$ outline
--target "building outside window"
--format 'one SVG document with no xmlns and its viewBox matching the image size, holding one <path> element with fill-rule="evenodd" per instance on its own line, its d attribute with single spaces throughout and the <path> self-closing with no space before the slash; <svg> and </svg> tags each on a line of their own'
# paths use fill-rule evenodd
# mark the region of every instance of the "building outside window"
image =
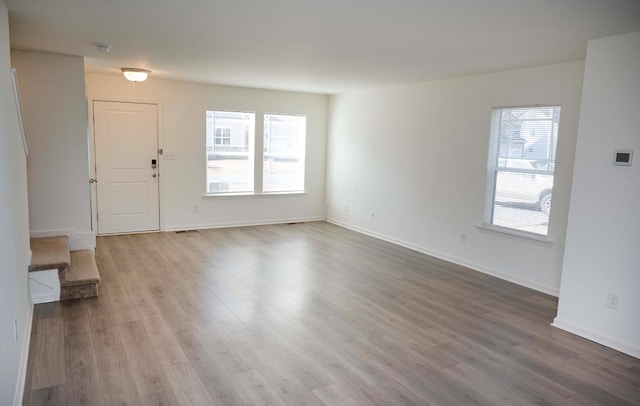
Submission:
<svg viewBox="0 0 640 406">
<path fill-rule="evenodd" d="M 231 145 L 231 128 L 216 128 L 215 131 L 215 140 L 214 145 L 218 146 L 223 145 Z"/>
<path fill-rule="evenodd" d="M 227 193 L 240 193 L 253 192 L 254 186 L 254 138 L 246 135 L 255 133 L 255 114 L 250 112 L 206 111 L 206 163 L 207 167 L 206 178 L 206 189 L 208 194 Z"/>
</svg>

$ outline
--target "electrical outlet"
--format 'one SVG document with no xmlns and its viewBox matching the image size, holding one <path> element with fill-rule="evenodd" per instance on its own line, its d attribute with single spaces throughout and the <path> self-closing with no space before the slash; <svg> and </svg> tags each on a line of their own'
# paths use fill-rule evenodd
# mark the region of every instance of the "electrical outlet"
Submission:
<svg viewBox="0 0 640 406">
<path fill-rule="evenodd" d="M 345 204 L 344 207 L 344 211 L 345 213 L 349 213 L 349 204 Z"/>
<path fill-rule="evenodd" d="M 467 233 L 463 232 L 461 233 L 460 234 L 460 243 L 466 243 L 467 239 Z"/>
<path fill-rule="evenodd" d="M 610 292 L 608 293 L 607 302 L 607 307 L 608 307 L 615 310 L 618 308 L 619 298 L 618 294 Z"/>
<path fill-rule="evenodd" d="M 18 339 L 18 335 L 17 320 L 18 319 L 14 318 L 13 327 L 14 325 L 14 343 L 17 343 Z"/>
<path fill-rule="evenodd" d="M 196 213 L 200 212 L 199 211 L 199 206 L 195 205 L 197 206 L 194 206 L 193 212 Z"/>
</svg>

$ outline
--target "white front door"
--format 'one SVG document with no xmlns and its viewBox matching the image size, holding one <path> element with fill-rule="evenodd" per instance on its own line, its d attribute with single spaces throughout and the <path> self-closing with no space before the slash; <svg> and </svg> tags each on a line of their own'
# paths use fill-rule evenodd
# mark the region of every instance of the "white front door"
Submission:
<svg viewBox="0 0 640 406">
<path fill-rule="evenodd" d="M 157 105 L 153 104 L 93 101 L 94 117 L 95 156 L 97 187 L 98 235 L 159 230 L 159 187 L 158 154 L 158 118 Z M 156 161 L 156 168 L 152 167 L 152 161 Z"/>
</svg>

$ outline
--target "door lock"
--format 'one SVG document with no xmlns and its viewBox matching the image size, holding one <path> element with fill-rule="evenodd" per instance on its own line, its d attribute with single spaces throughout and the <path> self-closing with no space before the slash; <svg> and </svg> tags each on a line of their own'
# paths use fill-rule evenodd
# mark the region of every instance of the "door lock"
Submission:
<svg viewBox="0 0 640 406">
<path fill-rule="evenodd" d="M 91 178 L 89 181 L 90 184 L 97 183 L 98 181 L 97 179 Z"/>
<path fill-rule="evenodd" d="M 155 177 L 153 178 L 157 177 L 157 174 L 155 173 L 153 173 L 152 176 L 153 177 Z"/>
</svg>

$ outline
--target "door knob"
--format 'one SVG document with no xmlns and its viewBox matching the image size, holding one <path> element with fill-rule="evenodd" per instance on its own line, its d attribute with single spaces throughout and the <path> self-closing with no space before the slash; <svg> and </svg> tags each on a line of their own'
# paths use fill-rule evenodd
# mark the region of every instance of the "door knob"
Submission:
<svg viewBox="0 0 640 406">
<path fill-rule="evenodd" d="M 155 178 L 157 175 L 156 173 L 153 173 L 152 176 L 153 177 Z"/>
</svg>

